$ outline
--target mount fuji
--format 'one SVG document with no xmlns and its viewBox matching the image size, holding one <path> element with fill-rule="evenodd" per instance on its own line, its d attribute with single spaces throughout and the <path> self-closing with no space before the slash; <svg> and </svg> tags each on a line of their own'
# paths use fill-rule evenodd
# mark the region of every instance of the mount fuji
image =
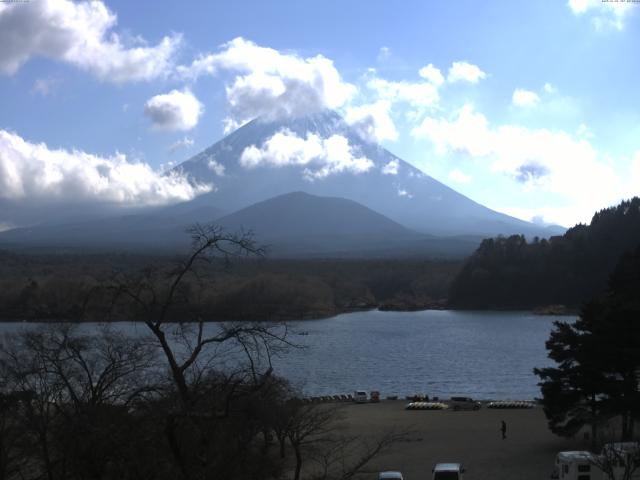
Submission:
<svg viewBox="0 0 640 480">
<path fill-rule="evenodd" d="M 486 208 L 434 179 L 375 143 L 369 142 L 334 111 L 324 111 L 306 117 L 268 121 L 256 118 L 167 173 L 185 175 L 192 183 L 212 185 L 212 191 L 181 204 L 97 218 L 56 221 L 0 233 L 0 247 L 18 247 L 146 250 L 150 249 L 169 250 L 183 249 L 189 241 L 183 229 L 194 222 L 216 222 L 230 230 L 253 229 L 257 241 L 270 244 L 276 256 L 427 256 L 463 256 L 471 253 L 483 237 L 516 234 L 545 237 L 564 232 L 560 227 L 541 227 Z"/>
<path fill-rule="evenodd" d="M 230 212 L 269 198 L 296 191 L 306 192 L 313 195 L 343 198 L 357 202 L 417 232 L 443 236 L 467 235 L 482 236 L 517 234 L 546 236 L 564 232 L 560 227 L 548 229 L 492 210 L 477 203 L 434 179 L 375 143 L 367 142 L 334 111 L 325 111 L 306 117 L 276 121 L 253 120 L 205 150 L 176 167 L 176 171 L 186 175 L 194 181 L 214 184 L 217 190 L 194 199 L 193 204 L 211 204 Z M 318 171 L 308 170 L 313 163 L 298 164 L 277 158 L 273 162 L 262 165 L 243 165 L 242 159 L 252 150 L 257 151 L 282 131 L 286 133 L 283 139 L 298 139 L 342 137 L 347 140 L 354 156 L 369 160 L 369 168 L 360 172 L 342 171 L 318 178 Z"/>
</svg>

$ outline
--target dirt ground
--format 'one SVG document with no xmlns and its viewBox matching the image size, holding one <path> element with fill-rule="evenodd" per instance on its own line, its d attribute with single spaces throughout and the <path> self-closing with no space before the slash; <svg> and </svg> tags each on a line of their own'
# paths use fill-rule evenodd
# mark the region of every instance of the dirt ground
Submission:
<svg viewBox="0 0 640 480">
<path fill-rule="evenodd" d="M 562 450 L 584 449 L 586 445 L 580 441 L 560 439 L 549 431 L 542 408 L 538 407 L 528 410 L 492 410 L 484 407 L 478 411 L 426 411 L 404 410 L 407 402 L 385 400 L 377 404 L 349 404 L 344 407 L 345 432 L 372 438 L 392 428 L 411 432 L 407 439 L 395 445 L 388 453 L 375 459 L 371 465 L 371 471 L 398 470 L 403 472 L 405 480 L 427 480 L 431 478 L 433 465 L 442 462 L 461 462 L 466 469 L 465 480 L 541 480 L 550 478 L 556 453 Z M 503 441 L 500 429 L 502 419 L 507 423 L 507 438 Z M 370 478 L 376 480 L 377 474 L 371 473 Z"/>
</svg>

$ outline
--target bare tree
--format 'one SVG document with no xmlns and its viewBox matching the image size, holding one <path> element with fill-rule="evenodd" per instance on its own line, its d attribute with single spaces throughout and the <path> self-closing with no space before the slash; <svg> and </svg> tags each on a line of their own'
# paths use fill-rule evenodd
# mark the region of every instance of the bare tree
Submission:
<svg viewBox="0 0 640 480">
<path fill-rule="evenodd" d="M 292 399 L 287 402 L 285 412 L 287 420 L 285 431 L 295 456 L 294 480 L 300 480 L 305 459 L 311 464 L 305 477 L 311 480 L 348 480 L 358 474 L 366 472 L 366 467 L 373 459 L 386 451 L 390 446 L 406 437 L 407 432 L 390 431 L 373 438 L 364 438 L 360 436 L 340 434 L 343 409 L 339 406 L 310 403 L 303 403 L 298 400 Z"/>
<path fill-rule="evenodd" d="M 604 473 L 605 477 L 610 480 L 630 480 L 635 477 L 635 473 L 640 471 L 640 438 L 630 441 L 623 442 L 615 441 L 618 436 L 613 425 L 609 421 L 609 424 L 602 428 L 602 432 L 596 442 L 601 448 L 601 453 L 592 455 L 592 463 Z M 623 430 L 626 427 L 622 425 Z"/>
<path fill-rule="evenodd" d="M 27 399 L 21 394 L 14 392 L 7 392 L 3 391 L 0 395 L 0 480 L 6 480 L 18 477 L 20 473 L 27 465 L 28 461 L 23 454 L 23 445 L 26 439 L 23 431 L 17 419 L 21 405 Z"/>
<path fill-rule="evenodd" d="M 222 259 L 227 264 L 230 258 L 244 256 L 262 256 L 265 250 L 255 244 L 251 233 L 227 234 L 220 226 L 196 224 L 188 230 L 192 238 L 192 248 L 190 254 L 173 268 L 167 271 L 151 267 L 146 269 L 135 278 L 119 276 L 111 283 L 111 288 L 116 294 L 115 299 L 124 297 L 134 304 L 142 320 L 157 341 L 166 360 L 184 410 L 189 411 L 193 401 L 191 389 L 203 371 L 202 353 L 206 348 L 232 343 L 245 354 L 250 376 L 255 381 L 271 373 L 271 355 L 273 351 L 289 343 L 286 339 L 287 331 L 285 326 L 260 323 L 218 323 L 219 328 L 206 328 L 202 315 L 197 309 L 193 291 L 188 281 L 202 287 L 200 264 Z M 171 323 L 173 310 L 178 306 L 185 307 L 191 318 L 180 318 L 177 323 Z M 204 362 L 207 368 L 216 368 L 212 363 L 215 356 L 209 355 Z M 267 364 L 262 372 L 257 371 L 258 367 Z"/>
<path fill-rule="evenodd" d="M 296 402 L 289 402 L 289 419 L 286 430 L 289 441 L 294 453 L 296 462 L 295 465 L 294 480 L 299 480 L 302 470 L 304 455 L 304 450 L 316 445 L 330 441 L 328 435 L 333 432 L 338 411 L 334 407 L 315 404 L 303 404 Z"/>
<path fill-rule="evenodd" d="M 118 411 L 125 411 L 132 402 L 154 389 L 150 370 L 154 353 L 139 339 L 129 338 L 106 327 L 84 336 L 77 325 L 65 324 L 48 326 L 5 336 L 0 347 L 0 370 L 3 380 L 3 394 L 22 398 L 12 420 L 20 428 L 24 438 L 20 455 L 49 480 L 66 478 L 70 470 L 78 469 L 81 463 L 93 470 L 104 470 L 113 452 L 113 445 L 106 446 L 104 426 L 114 422 Z M 106 448 L 96 448 L 98 440 Z M 84 455 L 80 452 L 90 452 L 92 456 Z"/>
<path fill-rule="evenodd" d="M 318 473 L 309 476 L 309 480 L 349 480 L 359 474 L 374 473 L 367 468 L 373 459 L 383 454 L 394 444 L 406 438 L 407 432 L 396 432 L 392 430 L 371 439 L 355 436 L 335 436 L 325 443 L 325 448 L 315 450 L 312 454 L 312 459 L 317 466 Z"/>
<path fill-rule="evenodd" d="M 114 292 L 114 306 L 123 300 L 135 309 L 136 319 L 142 321 L 154 338 L 166 361 L 178 402 L 178 408 L 166 412 L 165 435 L 175 462 L 184 478 L 196 478 L 217 468 L 222 473 L 222 465 L 230 465 L 231 459 L 219 458 L 222 450 L 238 455 L 248 447 L 253 438 L 254 424 L 239 425 L 240 414 L 230 419 L 233 408 L 248 408 L 252 398 L 267 385 L 272 376 L 272 356 L 282 349 L 293 345 L 287 338 L 287 325 L 247 322 L 205 324 L 205 314 L 199 310 L 198 296 L 208 285 L 203 267 L 218 260 L 228 267 L 230 259 L 245 256 L 263 256 L 264 250 L 255 244 L 251 233 L 227 234 L 219 225 L 196 225 L 189 229 L 192 239 L 192 248 L 187 257 L 169 269 L 149 267 L 133 276 L 117 275 L 108 287 Z M 230 441 L 216 449 L 215 441 L 232 425 L 236 425 L 237 445 Z"/>
<path fill-rule="evenodd" d="M 150 266 L 134 274 L 119 271 L 102 289 L 92 289 L 98 299 L 111 298 L 110 312 L 126 312 L 144 325 L 144 334 L 128 337 L 112 326 L 85 334 L 82 325 L 60 325 L 22 332 L 4 340 L 0 346 L 0 479 L 15 474 L 26 480 L 104 479 L 127 478 L 133 479 L 280 478 L 285 464 L 287 442 L 295 458 L 295 479 L 299 480 L 303 470 L 317 480 L 347 480 L 365 469 L 368 462 L 399 437 L 389 434 L 373 440 L 339 435 L 339 410 L 326 405 L 312 405 L 299 401 L 287 381 L 273 375 L 272 358 L 282 350 L 292 347 L 285 324 L 250 323 L 205 323 L 198 297 L 211 283 L 206 264 L 246 255 L 259 256 L 264 252 L 254 244 L 250 234 L 228 235 L 217 226 L 196 226 L 191 229 L 193 247 L 188 257 L 171 268 Z M 268 452 L 272 432 L 280 442 L 280 456 Z M 21 427 L 20 442 L 14 442 L 13 424 Z M 16 462 L 15 445 L 25 462 Z"/>
</svg>

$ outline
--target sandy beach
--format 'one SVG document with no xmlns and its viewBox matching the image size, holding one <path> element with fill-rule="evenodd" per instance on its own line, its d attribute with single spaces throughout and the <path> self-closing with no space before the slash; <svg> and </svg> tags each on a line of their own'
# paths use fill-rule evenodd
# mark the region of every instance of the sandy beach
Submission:
<svg viewBox="0 0 640 480">
<path fill-rule="evenodd" d="M 586 445 L 578 440 L 566 440 L 556 436 L 548 430 L 544 413 L 539 406 L 528 410 L 494 410 L 484 407 L 478 411 L 413 411 L 405 410 L 406 401 L 385 400 L 377 404 L 349 404 L 344 407 L 345 427 L 349 434 L 358 434 L 370 438 L 391 429 L 411 431 L 406 441 L 395 444 L 388 453 L 375 459 L 371 465 L 372 470 L 401 470 L 406 480 L 430 480 L 433 464 L 441 462 L 462 462 L 466 469 L 465 480 L 538 480 L 549 479 L 556 453 L 562 450 L 583 449 Z M 500 429 L 502 419 L 507 423 L 507 438 L 503 441 Z M 373 472 L 369 477 L 373 479 L 378 477 Z"/>
</svg>

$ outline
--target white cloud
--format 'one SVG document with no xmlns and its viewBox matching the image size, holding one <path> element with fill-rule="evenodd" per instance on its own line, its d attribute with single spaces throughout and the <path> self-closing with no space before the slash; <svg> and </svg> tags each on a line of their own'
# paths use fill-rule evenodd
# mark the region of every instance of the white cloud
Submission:
<svg viewBox="0 0 640 480">
<path fill-rule="evenodd" d="M 0 73 L 13 74 L 32 57 L 41 56 L 66 62 L 93 74 L 102 80 L 116 83 L 149 80 L 165 75 L 170 71 L 173 56 L 181 42 L 180 34 L 164 37 L 156 46 L 147 46 L 142 38 L 136 37 L 131 45 L 125 45 L 119 35 L 112 31 L 118 21 L 116 15 L 109 10 L 102 1 L 81 2 L 75 3 L 69 0 L 39 0 L 22 3 L 6 3 L 0 10 Z"/>
<path fill-rule="evenodd" d="M 56 91 L 58 87 L 61 83 L 61 79 L 54 77 L 47 77 L 45 78 L 39 78 L 35 80 L 32 90 L 34 94 L 35 93 L 41 95 L 45 97 L 52 95 Z"/>
<path fill-rule="evenodd" d="M 236 130 L 252 120 L 250 119 L 245 119 L 241 121 L 234 119 L 230 117 L 227 117 L 222 120 L 223 127 L 223 131 L 224 135 L 226 135 Z"/>
<path fill-rule="evenodd" d="M 178 150 L 192 147 L 194 145 L 194 141 L 193 139 L 188 137 L 185 137 L 179 140 L 178 140 L 172 144 L 167 149 L 169 153 L 173 153 Z"/>
<path fill-rule="evenodd" d="M 584 14 L 587 10 L 598 6 L 597 4 L 601 3 L 601 0 L 569 0 L 568 5 L 574 14 Z"/>
<path fill-rule="evenodd" d="M 515 89 L 512 96 L 512 101 L 513 105 L 520 107 L 530 107 L 534 106 L 539 102 L 540 98 L 535 92 L 522 89 Z"/>
<path fill-rule="evenodd" d="M 548 83 L 545 83 L 543 88 L 546 93 L 551 94 L 557 93 L 557 88 L 551 84 L 547 82 Z"/>
<path fill-rule="evenodd" d="M 614 1 L 592 0 L 568 0 L 568 6 L 575 15 L 589 15 L 596 30 L 602 30 L 606 28 L 612 28 L 620 31 L 624 29 L 625 20 L 633 11 L 637 5 L 630 1 Z"/>
<path fill-rule="evenodd" d="M 344 81 L 331 60 L 321 55 L 308 58 L 302 58 L 294 54 L 284 54 L 274 49 L 263 47 L 242 38 L 237 38 L 223 45 L 220 52 L 199 57 L 189 66 L 178 67 L 178 71 L 186 78 L 194 78 L 206 74 L 212 75 L 221 71 L 240 72 L 225 89 L 230 110 L 230 118 L 226 124 L 230 128 L 260 116 L 270 119 L 300 116 L 328 109 L 335 109 L 342 106 L 356 94 L 356 87 Z"/>
<path fill-rule="evenodd" d="M 212 158 L 208 161 L 207 166 L 207 168 L 213 172 L 218 176 L 221 177 L 225 175 L 225 166 L 222 164 L 218 162 L 213 158 Z"/>
<path fill-rule="evenodd" d="M 79 203 L 117 204 L 127 206 L 156 205 L 189 200 L 212 189 L 211 185 L 194 185 L 178 174 L 163 175 L 153 170 L 147 163 L 129 162 L 124 154 L 116 154 L 110 157 L 102 157 L 75 150 L 49 149 L 44 143 L 36 144 L 26 141 L 18 135 L 0 129 L 0 200 L 5 200 L 30 204 Z"/>
<path fill-rule="evenodd" d="M 399 163 L 398 159 L 394 159 L 385 164 L 382 169 L 382 173 L 385 175 L 397 175 L 399 170 Z"/>
<path fill-rule="evenodd" d="M 379 143 L 385 140 L 389 140 L 393 141 L 397 140 L 399 134 L 390 115 L 391 103 L 385 100 L 382 100 L 375 103 L 348 108 L 344 117 L 346 122 L 354 128 L 362 138 L 371 143 Z"/>
<path fill-rule="evenodd" d="M 367 83 L 368 88 L 374 91 L 379 99 L 391 102 L 405 102 L 414 107 L 422 108 L 434 106 L 439 99 L 438 87 L 428 82 L 415 83 L 402 81 L 396 82 L 378 78 L 372 78 Z"/>
<path fill-rule="evenodd" d="M 379 52 L 377 56 L 377 61 L 381 62 L 385 61 L 390 58 L 391 54 L 391 50 L 390 48 L 386 46 L 382 46 L 379 50 Z"/>
<path fill-rule="evenodd" d="M 473 178 L 469 175 L 464 173 L 460 170 L 456 168 L 449 173 L 448 178 L 457 183 L 463 184 L 467 184 L 471 182 Z"/>
<path fill-rule="evenodd" d="M 527 207 L 528 208 L 505 206 L 494 207 L 493 209 L 500 212 L 541 226 L 558 225 L 568 228 L 573 226 L 581 221 L 587 224 L 594 212 L 587 207 L 560 205 L 553 206 L 545 205 L 541 205 L 535 208 Z M 602 209 L 602 205 L 597 209 Z"/>
<path fill-rule="evenodd" d="M 304 139 L 286 129 L 273 135 L 259 148 L 254 145 L 245 148 L 240 157 L 240 164 L 246 168 L 255 168 L 261 166 L 270 166 L 281 167 L 293 165 L 306 167 L 303 175 L 309 180 L 320 179 L 336 173 L 349 172 L 356 174 L 366 172 L 375 166 L 371 160 L 363 156 L 359 156 L 349 144 L 348 139 L 337 134 L 325 139 L 309 132 Z"/>
<path fill-rule="evenodd" d="M 587 125 L 583 123 L 581 123 L 576 131 L 576 136 L 580 138 L 590 139 L 595 137 L 596 136 L 592 133 Z"/>
<path fill-rule="evenodd" d="M 434 66 L 431 63 L 426 66 L 421 68 L 419 71 L 419 75 L 434 85 L 439 86 L 444 83 L 444 78 L 440 70 Z"/>
<path fill-rule="evenodd" d="M 154 128 L 164 130 L 189 130 L 193 128 L 197 125 L 199 118 L 203 111 L 203 106 L 191 92 L 183 91 L 173 90 L 167 94 L 156 95 L 150 99 L 145 103 L 144 112 L 147 117 L 151 120 Z"/>
<path fill-rule="evenodd" d="M 475 111 L 471 105 L 466 105 L 450 118 L 427 118 L 411 132 L 415 137 L 430 139 L 439 154 L 458 152 L 475 158 L 487 160 L 490 171 L 502 173 L 521 184 L 526 191 L 532 192 L 536 191 L 552 193 L 558 198 L 564 198 L 569 206 L 565 212 L 559 209 L 555 218 L 552 214 L 544 215 L 548 220 L 567 225 L 568 211 L 572 211 L 575 219 L 588 220 L 590 214 L 606 205 L 610 205 L 627 196 L 639 193 L 640 175 L 618 175 L 607 157 L 599 153 L 587 138 L 575 136 L 561 130 L 533 129 L 515 125 L 505 125 L 491 127 L 483 114 Z M 640 160 L 635 160 L 634 165 L 640 165 Z"/>
<path fill-rule="evenodd" d="M 443 154 L 450 150 L 467 152 L 474 157 L 488 155 L 492 150 L 492 139 L 488 133 L 488 121 L 481 113 L 475 112 L 471 105 L 466 105 L 461 109 L 455 112 L 453 121 L 443 118 L 426 117 L 421 124 L 412 130 L 412 135 L 417 138 L 426 138 L 433 143 L 438 153 Z"/>
<path fill-rule="evenodd" d="M 413 195 L 411 193 L 404 189 L 400 188 L 398 188 L 397 191 L 398 196 L 403 197 L 409 198 L 409 199 L 413 198 Z"/>
<path fill-rule="evenodd" d="M 461 61 L 459 62 L 453 62 L 448 73 L 447 80 L 450 82 L 466 81 L 472 83 L 476 83 L 480 80 L 486 78 L 486 73 L 481 70 L 478 66 L 469 63 L 465 61 Z"/>
</svg>

